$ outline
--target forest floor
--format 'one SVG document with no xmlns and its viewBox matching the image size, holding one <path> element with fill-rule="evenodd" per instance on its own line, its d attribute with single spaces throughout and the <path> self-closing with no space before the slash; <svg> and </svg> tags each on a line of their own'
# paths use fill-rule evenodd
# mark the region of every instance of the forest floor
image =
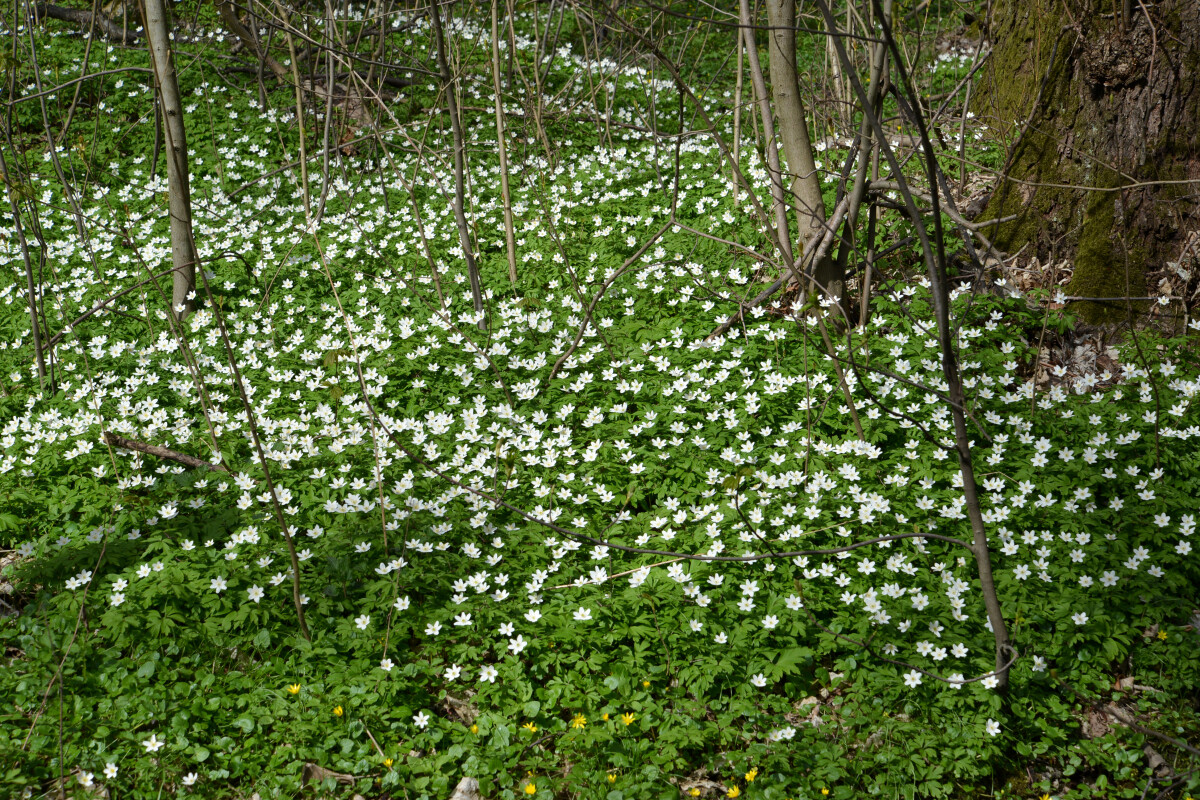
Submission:
<svg viewBox="0 0 1200 800">
<path fill-rule="evenodd" d="M 195 312 L 180 326 L 168 314 L 170 246 L 164 158 L 156 146 L 151 87 L 144 50 L 88 44 L 64 27 L 32 31 L 47 84 L 90 73 L 74 125 L 90 132 L 51 154 L 39 102 L 14 104 L 25 224 L 53 373 L 40 381 L 33 355 L 24 257 L 11 216 L 0 220 L 0 580 L 0 784 L 10 796 L 91 798 L 446 797 L 468 776 L 486 798 L 1183 798 L 1200 788 L 1200 599 L 1194 538 L 1200 482 L 1197 328 L 1173 319 L 1117 334 L 1078 326 L 1059 292 L 1059 265 L 957 277 L 951 307 L 994 580 L 1013 650 L 1003 688 L 974 554 L 929 290 L 911 222 L 887 213 L 855 251 L 894 249 L 876 264 L 867 325 L 845 327 L 796 296 L 773 298 L 716 339 L 711 331 L 777 275 L 758 210 L 771 199 L 752 121 L 742 116 L 740 168 L 761 191 L 738 191 L 712 137 L 687 134 L 694 116 L 662 73 L 561 48 L 542 64 L 534 37 L 517 37 L 517 63 L 547 70 L 540 94 L 512 84 L 505 92 L 517 279 L 510 281 L 485 25 L 459 20 L 448 29 L 462 60 L 468 174 L 467 215 L 485 306 L 477 313 L 453 208 L 451 140 L 435 78 L 391 94 L 378 136 L 339 104 L 330 123 L 339 146 L 324 157 L 322 120 L 308 120 L 304 151 L 290 87 L 257 94 L 252 75 L 222 72 L 225 37 L 196 26 L 177 41 L 189 139 L 195 235 L 203 272 Z M 694 62 L 701 108 L 731 137 L 735 89 L 724 53 L 701 51 Z M 970 43 L 931 52 L 919 79 L 946 93 L 972 69 Z M 962 126 L 974 198 L 1004 154 L 988 130 Z M 849 142 L 815 130 L 830 208 Z M 432 61 L 428 20 L 415 20 L 404 43 L 421 63 Z"/>
</svg>

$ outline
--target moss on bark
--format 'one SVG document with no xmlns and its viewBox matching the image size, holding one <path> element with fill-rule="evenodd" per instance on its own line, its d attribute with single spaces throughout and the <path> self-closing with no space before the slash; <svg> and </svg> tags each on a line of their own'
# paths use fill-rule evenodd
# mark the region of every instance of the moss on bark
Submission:
<svg viewBox="0 0 1200 800">
<path fill-rule="evenodd" d="M 1163 0 L 1155 6 L 1155 33 L 1142 15 L 1123 25 L 1086 2 L 1066 8 L 1063 0 L 1002 0 L 995 7 L 992 61 L 977 89 L 972 109 L 1011 147 L 1003 179 L 996 188 L 981 220 L 1015 217 L 991 229 L 993 240 L 1001 250 L 1054 261 L 1071 260 L 1075 270 L 1067 291 L 1076 296 L 1115 298 L 1146 295 L 1146 270 L 1173 256 L 1187 229 L 1200 226 L 1200 209 L 1195 185 L 1148 185 L 1153 181 L 1200 179 L 1200 10 L 1189 0 Z M 1091 323 L 1127 318 L 1129 305 L 1120 302 L 1078 303 L 1074 310 Z M 1173 49 L 1157 43 L 1168 29 L 1173 34 Z"/>
</svg>

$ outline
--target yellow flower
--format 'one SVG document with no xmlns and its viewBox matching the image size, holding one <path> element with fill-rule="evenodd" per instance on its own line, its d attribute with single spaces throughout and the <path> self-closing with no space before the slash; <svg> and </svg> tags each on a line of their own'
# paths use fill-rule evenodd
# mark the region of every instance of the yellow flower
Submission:
<svg viewBox="0 0 1200 800">
<path fill-rule="evenodd" d="M 607 774 L 607 781 L 610 783 L 615 783 L 616 779 L 616 775 L 615 774 L 611 772 Z"/>
<path fill-rule="evenodd" d="M 821 789 L 821 793 L 824 797 L 829 795 L 829 789 L 824 787 Z"/>
<path fill-rule="evenodd" d="M 537 726 L 532 722 L 527 722 L 521 727 L 533 733 L 537 732 Z"/>
<path fill-rule="evenodd" d="M 535 784 L 529 781 L 524 788 L 524 792 L 528 795 L 532 795 L 536 793 L 537 789 Z"/>
<path fill-rule="evenodd" d="M 477 734 L 479 731 L 479 726 L 476 724 L 472 724 L 470 727 L 470 732 L 473 734 Z"/>
<path fill-rule="evenodd" d="M 745 774 L 745 780 L 748 782 L 752 782 L 756 779 L 758 772 L 757 768 L 753 768 Z"/>
<path fill-rule="evenodd" d="M 585 726 L 587 721 L 585 716 L 581 714 L 575 716 L 572 720 L 570 724 L 573 729 L 580 729 Z"/>
<path fill-rule="evenodd" d="M 383 761 L 384 766 L 388 768 L 392 766 L 394 762 L 392 758 L 386 757 Z"/>
<path fill-rule="evenodd" d="M 287 687 L 288 694 L 296 695 L 301 691 L 301 685 L 297 683 L 298 684 L 292 684 Z"/>
<path fill-rule="evenodd" d="M 741 793 L 739 787 L 733 786 L 727 790 L 727 797 L 731 798 L 735 798 L 739 797 Z"/>
<path fill-rule="evenodd" d="M 338 717 L 342 717 L 344 713 L 343 709 L 341 705 L 337 705 L 333 710 L 333 714 Z"/>
<path fill-rule="evenodd" d="M 610 715 L 608 713 L 603 713 L 602 718 L 604 721 L 608 721 L 610 719 Z"/>
<path fill-rule="evenodd" d="M 1165 641 L 1168 637 L 1168 633 L 1164 630 L 1160 630 L 1157 635 L 1159 640 Z"/>
<path fill-rule="evenodd" d="M 1038 799 L 1041 800 L 1050 800 L 1050 795 L 1049 793 L 1045 793 Z"/>
<path fill-rule="evenodd" d="M 621 715 L 621 721 L 628 727 L 635 719 L 635 714 L 627 712 Z"/>
<path fill-rule="evenodd" d="M 644 689 L 645 688 L 649 688 L 650 686 L 650 681 L 648 680 L 644 680 L 642 684 Z"/>
<path fill-rule="evenodd" d="M 693 797 L 698 797 L 701 793 L 699 787 L 694 787 L 689 790 L 689 795 Z"/>
</svg>

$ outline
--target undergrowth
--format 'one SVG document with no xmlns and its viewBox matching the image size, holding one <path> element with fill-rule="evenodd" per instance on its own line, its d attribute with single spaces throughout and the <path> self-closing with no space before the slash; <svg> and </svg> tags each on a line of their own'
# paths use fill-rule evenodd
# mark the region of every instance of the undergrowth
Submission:
<svg viewBox="0 0 1200 800">
<path fill-rule="evenodd" d="M 474 229 L 488 301 L 482 319 L 473 310 L 443 170 L 404 150 L 408 132 L 391 135 L 392 158 L 338 158 L 322 220 L 309 225 L 303 188 L 289 169 L 261 178 L 296 157 L 298 133 L 282 92 L 266 106 L 194 69 L 182 71 L 192 143 L 197 241 L 206 276 L 199 309 L 176 331 L 152 282 L 68 329 L 67 323 L 170 261 L 161 158 L 154 173 L 146 84 L 112 75 L 95 101 L 96 124 L 111 127 L 82 158 L 90 179 L 81 199 L 91 235 L 81 242 L 49 159 L 28 148 L 47 258 L 40 286 L 52 332 L 55 392 L 40 390 L 32 363 L 21 253 L 5 222 L 0 477 L 5 579 L 0 757 L 3 785 L 17 796 L 196 797 L 446 797 L 464 775 L 479 779 L 484 796 L 639 797 L 1141 797 L 1153 778 L 1142 747 L 1162 749 L 1186 789 L 1197 785 L 1187 753 L 1143 732 L 1093 721 L 1110 702 L 1152 729 L 1196 745 L 1196 630 L 1197 362 L 1194 338 L 1130 340 L 1114 357 L 1119 369 L 1032 380 L 1042 330 L 1073 325 L 1069 315 L 1003 284 L 957 290 L 952 308 L 997 586 L 1017 653 L 1007 694 L 997 693 L 993 645 L 970 552 L 945 538 L 970 540 L 926 284 L 898 263 L 872 300 L 871 324 L 845 332 L 828 320 L 845 390 L 819 330 L 819 310 L 784 301 L 758 309 L 716 341 L 707 335 L 770 276 L 731 243 L 767 248 L 743 195 L 736 204 L 715 147 L 702 138 L 663 142 L 629 128 L 602 146 L 596 130 L 563 114 L 555 162 L 532 154 L 513 166 L 519 281 L 508 283 L 491 121 L 470 117 Z M 617 117 L 646 113 L 647 73 L 612 68 Z M 105 432 L 196 456 L 220 469 L 196 469 L 106 444 Z M 79 41 L 50 37 L 56 80 L 79 68 Z M 679 220 L 725 242 L 673 228 L 649 243 L 676 207 Z M 763 166 L 748 142 L 743 167 L 765 187 Z M 301 636 L 293 603 L 294 577 L 312 637 Z M 298 551 L 294 576 L 274 499 Z M 395 102 L 433 105 L 431 85 Z M 108 49 L 92 68 L 138 57 Z M 244 394 L 267 457 L 257 459 Z M 446 131 L 431 130 L 429 152 L 445 152 Z M 244 383 L 233 380 L 224 327 Z M 553 81 L 577 68 L 564 52 Z M 675 89 L 656 85 L 661 113 Z M 895 222 L 880 242 L 907 235 Z"/>
</svg>

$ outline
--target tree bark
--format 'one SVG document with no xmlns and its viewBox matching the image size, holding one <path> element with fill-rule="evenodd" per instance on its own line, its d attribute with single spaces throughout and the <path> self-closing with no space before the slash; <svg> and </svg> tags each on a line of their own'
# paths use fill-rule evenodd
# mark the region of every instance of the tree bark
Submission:
<svg viewBox="0 0 1200 800">
<path fill-rule="evenodd" d="M 446 97 L 453 139 L 455 191 L 453 201 L 453 208 L 459 234 L 460 245 L 467 265 L 471 291 L 480 330 L 487 330 L 483 315 L 483 305 L 479 272 L 464 211 L 465 179 L 465 144 L 456 96 L 457 82 L 449 66 L 446 50 L 446 43 L 439 6 L 435 3 L 431 6 L 430 11 L 435 40 L 437 60 Z"/>
<path fill-rule="evenodd" d="M 753 18 L 750 9 L 749 0 L 740 0 L 740 18 L 751 74 L 752 84 L 764 131 L 763 143 L 771 189 L 778 241 L 784 262 L 790 272 L 794 262 L 787 211 L 789 205 L 778 155 L 774 123 L 768 98 L 766 84 L 759 59 Z M 784 274 L 781 279 L 788 280 L 791 276 Z"/>
<path fill-rule="evenodd" d="M 236 9 L 229 0 L 218 0 L 217 5 L 218 13 L 228 30 L 244 43 L 276 77 L 280 81 L 285 81 L 288 77 L 288 71 L 261 46 L 256 35 L 246 28 L 238 17 Z"/>
<path fill-rule="evenodd" d="M 506 246 L 510 282 L 517 282 L 514 227 L 509 182 L 509 173 L 505 135 L 505 116 L 501 93 L 498 12 L 498 0 L 492 0 L 491 11 L 491 63 L 498 150 L 499 160 Z"/>
<path fill-rule="evenodd" d="M 1002 136 L 1016 130 L 1004 172 L 981 220 L 1017 215 L 1016 220 L 997 226 L 993 242 L 1002 250 L 1075 263 L 1067 293 L 1072 296 L 1119 298 L 1146 296 L 1158 277 L 1152 273 L 1164 263 L 1178 257 L 1188 232 L 1200 229 L 1200 6 L 1192 0 L 1162 0 L 1156 3 L 1116 4 L 1102 0 L 1001 0 L 996 4 L 991 29 L 994 45 L 988 68 L 975 91 L 973 111 Z M 1076 303 L 1074 310 L 1090 323 L 1124 319 L 1145 303 L 1115 300 Z"/>
<path fill-rule="evenodd" d="M 155 79 L 158 101 L 163 114 L 167 156 L 172 263 L 174 268 L 171 312 L 182 319 L 192 310 L 195 285 L 195 268 L 197 257 L 194 243 L 190 203 L 190 186 L 186 137 L 181 99 L 174 65 L 167 10 L 163 0 L 143 0 L 143 17 Z"/>
<path fill-rule="evenodd" d="M 813 253 L 809 252 L 810 244 L 819 241 L 825 228 L 826 217 L 819 176 L 816 169 L 804 106 L 800 93 L 797 63 L 796 16 L 795 0 L 766 0 L 767 17 L 770 28 L 769 64 L 772 94 L 787 171 L 790 175 L 790 193 L 798 222 L 797 261 L 805 266 L 816 282 L 828 294 L 845 300 L 845 276 L 839 272 L 837 261 L 827 256 L 820 259 L 815 264 L 809 263 Z"/>
</svg>

